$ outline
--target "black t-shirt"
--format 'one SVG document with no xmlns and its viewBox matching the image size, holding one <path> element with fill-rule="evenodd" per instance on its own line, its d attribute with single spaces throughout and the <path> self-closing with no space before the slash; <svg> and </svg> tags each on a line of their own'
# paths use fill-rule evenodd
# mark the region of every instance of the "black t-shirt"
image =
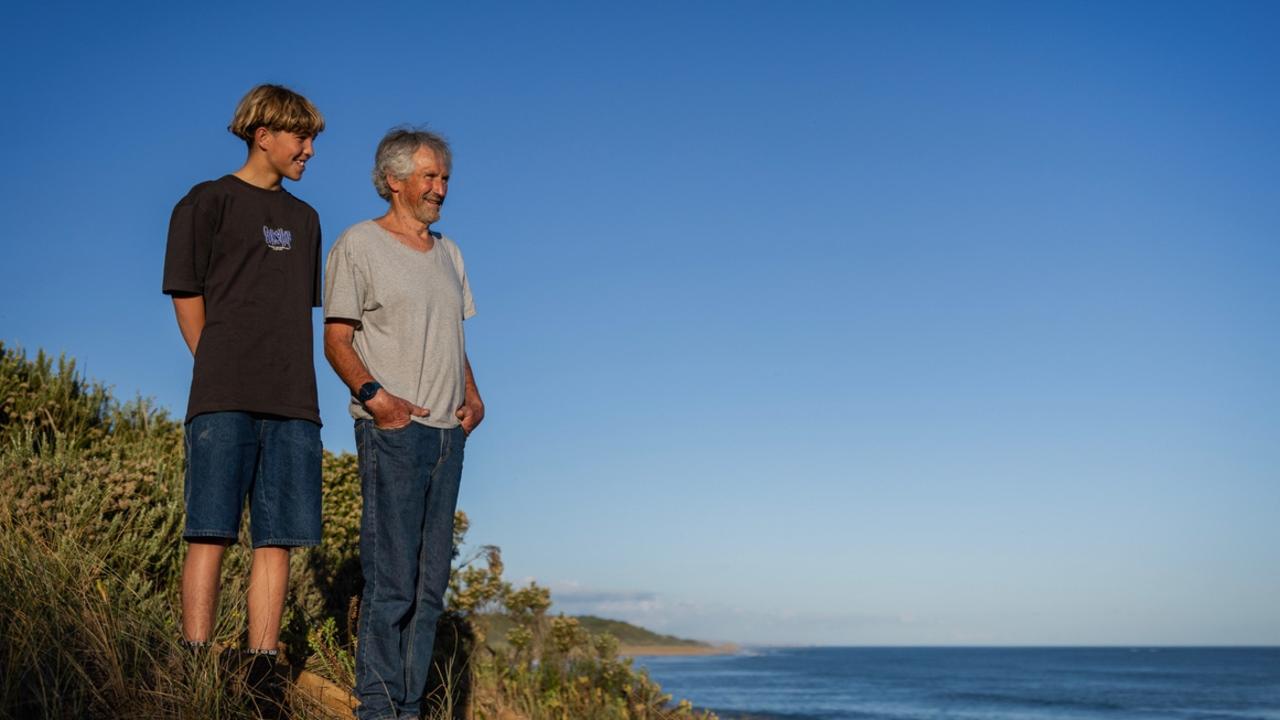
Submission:
<svg viewBox="0 0 1280 720">
<path fill-rule="evenodd" d="M 260 189 L 230 174 L 217 180 L 197 184 L 175 207 L 170 224 L 164 268 L 163 293 L 180 295 L 193 294 L 204 296 L 206 319 L 197 348 L 186 420 L 202 413 L 220 411 L 256 412 L 320 422 L 314 369 L 312 308 L 321 306 L 321 245 L 318 215 L 310 206 L 283 190 Z"/>
</svg>

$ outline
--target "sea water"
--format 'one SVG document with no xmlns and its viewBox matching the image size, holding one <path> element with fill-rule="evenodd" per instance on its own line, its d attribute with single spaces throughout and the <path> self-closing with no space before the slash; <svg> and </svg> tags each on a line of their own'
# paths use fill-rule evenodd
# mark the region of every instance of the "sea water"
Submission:
<svg viewBox="0 0 1280 720">
<path fill-rule="evenodd" d="M 689 698 L 698 708 L 715 710 L 722 718 L 772 718 L 794 720 L 882 719 L 887 720 L 1058 720 L 1280 720 L 1280 648 L 789 648 L 749 650 L 735 655 L 700 657 L 639 657 L 635 661 L 677 699 Z"/>
</svg>

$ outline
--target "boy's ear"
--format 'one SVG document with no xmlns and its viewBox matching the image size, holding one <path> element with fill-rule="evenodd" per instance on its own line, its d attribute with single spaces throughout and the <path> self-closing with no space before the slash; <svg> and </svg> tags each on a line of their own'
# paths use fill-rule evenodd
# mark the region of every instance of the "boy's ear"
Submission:
<svg viewBox="0 0 1280 720">
<path fill-rule="evenodd" d="M 254 142 L 255 146 L 266 151 L 270 142 L 272 135 L 271 131 L 264 126 L 258 126 L 254 132 Z"/>
</svg>

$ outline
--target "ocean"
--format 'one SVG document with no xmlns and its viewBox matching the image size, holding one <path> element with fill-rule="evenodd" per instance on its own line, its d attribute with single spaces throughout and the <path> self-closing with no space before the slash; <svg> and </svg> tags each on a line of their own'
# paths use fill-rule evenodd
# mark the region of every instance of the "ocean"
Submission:
<svg viewBox="0 0 1280 720">
<path fill-rule="evenodd" d="M 638 657 L 635 661 L 677 699 L 688 698 L 697 708 L 714 710 L 724 720 L 742 718 L 788 720 L 1157 720 L 1280 720 L 1280 648 L 782 648 L 749 650 L 735 655 L 694 657 Z"/>
</svg>

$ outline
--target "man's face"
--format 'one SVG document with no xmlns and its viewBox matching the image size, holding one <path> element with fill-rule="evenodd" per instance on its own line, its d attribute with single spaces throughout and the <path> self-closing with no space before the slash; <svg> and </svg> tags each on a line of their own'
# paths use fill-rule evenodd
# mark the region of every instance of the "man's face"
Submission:
<svg viewBox="0 0 1280 720">
<path fill-rule="evenodd" d="M 268 131 L 264 143 L 268 160 L 274 170 L 284 177 L 294 181 L 300 180 L 305 170 L 305 164 L 314 154 L 313 137 L 286 131 Z"/>
<path fill-rule="evenodd" d="M 419 147 L 413 156 L 414 168 L 408 177 L 401 180 L 392 180 L 391 187 L 396 193 L 394 197 L 414 218 L 428 226 L 439 220 L 441 209 L 448 191 L 449 170 L 437 157 L 434 151 L 427 147 Z"/>
</svg>

